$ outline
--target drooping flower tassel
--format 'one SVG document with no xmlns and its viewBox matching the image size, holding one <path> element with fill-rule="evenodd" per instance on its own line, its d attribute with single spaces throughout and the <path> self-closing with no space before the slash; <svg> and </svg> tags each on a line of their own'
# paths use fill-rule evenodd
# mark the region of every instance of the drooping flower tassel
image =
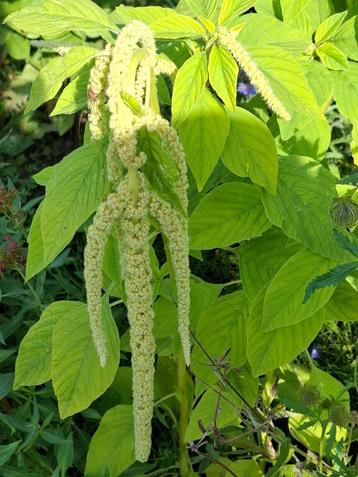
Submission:
<svg viewBox="0 0 358 477">
<path fill-rule="evenodd" d="M 102 272 L 104 249 L 114 223 L 119 220 L 126 205 L 126 190 L 125 183 L 122 183 L 117 192 L 109 195 L 105 201 L 99 206 L 92 224 L 89 228 L 87 235 L 87 243 L 84 254 L 84 272 L 86 287 L 87 299 L 87 303 L 93 340 L 97 351 L 101 366 L 104 367 L 106 363 L 107 353 L 106 339 L 102 323 L 102 306 L 101 302 L 102 294 Z"/>
<path fill-rule="evenodd" d="M 127 298 L 128 319 L 130 326 L 130 341 L 132 353 L 133 391 L 133 407 L 135 442 L 135 451 L 136 459 L 142 462 L 146 462 L 149 456 L 151 448 L 151 422 L 153 414 L 154 386 L 154 373 L 155 343 L 152 330 L 154 314 L 152 307 L 152 288 L 151 283 L 152 273 L 150 261 L 150 251 L 148 239 L 149 234 L 148 205 L 149 195 L 143 186 L 144 181 L 138 180 L 137 199 L 131 199 L 125 212 L 122 224 L 123 237 L 122 256 L 122 262 L 123 276 Z M 136 178 L 140 179 L 140 172 Z"/>
<path fill-rule="evenodd" d="M 278 116 L 287 121 L 291 120 L 291 114 L 286 110 L 284 106 L 275 94 L 263 72 L 262 72 L 248 52 L 245 49 L 238 41 L 236 38 L 237 33 L 231 32 L 222 26 L 219 33 L 219 41 L 222 46 L 228 50 L 243 69 L 249 78 L 254 87 L 262 96 L 272 111 L 276 113 Z"/>
</svg>

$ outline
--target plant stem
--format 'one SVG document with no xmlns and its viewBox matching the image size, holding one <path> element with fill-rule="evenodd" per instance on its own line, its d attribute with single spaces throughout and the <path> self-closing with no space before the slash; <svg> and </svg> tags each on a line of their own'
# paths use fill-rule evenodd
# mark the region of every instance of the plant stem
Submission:
<svg viewBox="0 0 358 477">
<path fill-rule="evenodd" d="M 180 349 L 177 360 L 177 384 L 180 394 L 180 411 L 178 432 L 179 436 L 179 459 L 180 477 L 188 477 L 190 473 L 189 458 L 185 438 L 185 434 L 189 418 L 189 399 L 187 387 L 187 373 L 183 353 Z"/>
</svg>

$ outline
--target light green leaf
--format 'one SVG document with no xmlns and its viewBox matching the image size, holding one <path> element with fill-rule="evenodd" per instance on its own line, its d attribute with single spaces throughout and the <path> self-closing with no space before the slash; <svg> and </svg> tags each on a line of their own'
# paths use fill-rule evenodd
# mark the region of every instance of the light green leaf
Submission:
<svg viewBox="0 0 358 477">
<path fill-rule="evenodd" d="M 34 175 L 32 177 L 35 182 L 39 185 L 43 186 L 47 186 L 53 173 L 55 169 L 56 165 L 52 166 L 48 166 L 43 169 Z"/>
<path fill-rule="evenodd" d="M 223 107 L 209 91 L 205 89 L 187 118 L 179 127 L 179 134 L 186 154 L 186 158 L 197 184 L 198 190 L 201 191 L 210 175 L 214 169 L 224 148 L 230 125 L 228 117 Z"/>
<path fill-rule="evenodd" d="M 338 106 L 340 113 L 353 123 L 358 123 L 358 108 L 356 107 L 358 103 L 358 63 L 349 62 L 348 69 L 334 72 L 335 87 L 334 96 Z"/>
<path fill-rule="evenodd" d="M 258 464 L 255 460 L 247 459 L 239 459 L 232 463 L 231 463 L 229 467 L 231 471 L 235 473 L 235 475 L 249 477 L 263 477 L 263 473 Z M 230 477 L 233 473 L 226 472 L 223 477 Z"/>
<path fill-rule="evenodd" d="M 173 89 L 172 104 L 172 121 L 174 126 L 177 127 L 186 119 L 200 97 L 204 91 L 208 76 L 206 54 L 199 52 L 197 52 L 184 63 L 178 71 L 176 77 Z"/>
<path fill-rule="evenodd" d="M 90 68 L 85 68 L 79 73 L 77 77 L 73 80 L 65 87 L 58 100 L 55 107 L 51 113 L 51 116 L 62 114 L 72 114 L 87 107 L 87 89 L 89 80 L 90 72 Z"/>
<path fill-rule="evenodd" d="M 44 258 L 44 244 L 42 235 L 41 224 L 41 217 L 43 202 L 42 202 L 37 209 L 33 218 L 28 237 L 27 239 L 28 243 L 28 251 L 26 261 L 26 281 L 30 280 L 33 277 L 44 269 L 46 265 Z"/>
<path fill-rule="evenodd" d="M 47 65 L 41 69 L 32 86 L 28 104 L 26 108 L 26 112 L 33 111 L 37 109 L 43 103 L 55 97 L 62 85 L 62 82 L 76 73 L 95 56 L 97 50 L 87 46 L 79 46 L 71 49 L 68 53 L 63 56 L 57 57 L 49 61 Z"/>
<path fill-rule="evenodd" d="M 248 177 L 255 183 L 266 188 L 268 192 L 275 193 L 277 185 L 278 167 L 278 162 L 275 142 L 270 131 L 264 123 L 251 113 L 241 108 L 237 108 L 234 113 L 228 112 L 230 120 L 230 131 L 222 155 L 222 159 L 227 168 L 239 176 Z M 260 140 L 256 140 L 259 136 Z"/>
<path fill-rule="evenodd" d="M 264 286 L 268 285 L 275 275 L 288 259 L 302 249 L 301 245 L 285 236 L 280 230 L 271 230 L 264 234 L 263 236 L 247 242 L 242 245 L 239 250 L 239 256 L 240 276 L 242 280 L 244 290 L 249 300 L 253 301 L 257 295 Z"/>
<path fill-rule="evenodd" d="M 213 45 L 210 53 L 209 62 L 209 77 L 211 85 L 227 107 L 234 111 L 236 107 L 237 84 L 238 74 L 238 66 L 237 64 L 229 52 L 220 46 Z"/>
<path fill-rule="evenodd" d="M 193 350 L 192 361 L 192 367 L 194 374 L 202 378 L 208 383 L 214 383 L 219 380 L 208 358 L 201 348 L 202 347 L 214 361 L 220 359 L 225 355 L 225 361 L 235 368 L 240 367 L 245 363 L 247 355 L 246 338 L 246 330 L 248 314 L 248 303 L 245 295 L 241 290 L 219 298 L 200 316 L 195 335 L 201 346 L 195 345 Z"/>
<path fill-rule="evenodd" d="M 253 7 L 257 0 L 223 0 L 219 16 L 219 24 L 223 23 L 229 19 L 234 16 L 236 17 L 240 15 L 246 11 L 250 8 Z"/>
<path fill-rule="evenodd" d="M 43 312 L 38 322 L 31 327 L 21 342 L 16 362 L 14 389 L 23 386 L 40 385 L 51 379 L 52 338 L 53 331 L 58 321 L 67 313 L 76 312 L 82 307 L 82 303 L 67 301 L 55 302 L 49 305 Z"/>
<path fill-rule="evenodd" d="M 284 22 L 289 24 L 296 28 L 301 30 L 309 37 L 323 21 L 333 13 L 335 12 L 331 0 L 321 0 L 317 1 L 305 0 L 281 0 L 282 13 Z"/>
<path fill-rule="evenodd" d="M 232 21 L 233 26 L 239 20 L 244 26 L 243 30 L 240 32 L 239 41 L 247 48 L 253 47 L 257 45 L 275 46 L 283 49 L 295 55 L 300 55 L 311 45 L 311 40 L 301 31 L 296 29 L 272 16 L 265 14 L 252 14 L 254 13 L 238 17 L 240 18 Z M 225 24 L 230 27 L 230 21 Z"/>
<path fill-rule="evenodd" d="M 227 246 L 245 240 L 259 236 L 270 227 L 270 223 L 266 218 L 260 196 L 260 191 L 256 186 L 240 182 L 230 182 L 217 187 L 211 191 L 204 197 L 191 215 L 189 228 L 190 242 L 191 249 L 210 249 Z"/>
<path fill-rule="evenodd" d="M 318 44 L 331 39 L 337 32 L 344 21 L 347 15 L 347 11 L 337 13 L 332 15 L 323 21 L 318 27 L 315 34 L 315 43 Z"/>
<path fill-rule="evenodd" d="M 90 143 L 74 151 L 63 159 L 57 166 L 47 187 L 45 199 L 42 204 L 41 217 L 41 228 L 44 245 L 44 259 L 46 266 L 54 259 L 72 239 L 77 229 L 96 209 L 101 199 L 104 189 L 104 179 L 103 169 L 105 159 L 103 149 L 99 143 Z"/>
<path fill-rule="evenodd" d="M 134 436 L 132 407 L 128 405 L 119 405 L 106 412 L 102 419 L 98 429 L 91 440 L 87 457 L 85 473 L 85 477 L 117 477 L 133 463 L 135 462 L 134 451 Z"/>
<path fill-rule="evenodd" d="M 8 53 L 12 58 L 16 60 L 20 60 L 27 59 L 30 54 L 30 41 L 17 33 L 13 31 L 7 31 L 5 37 L 5 46 Z"/>
<path fill-rule="evenodd" d="M 295 57 L 283 49 L 269 46 L 263 47 L 250 47 L 248 50 L 255 62 L 264 74 L 275 95 L 290 113 L 297 112 L 310 117 L 314 116 L 322 119 L 322 113 L 309 86 L 302 67 Z"/>
<path fill-rule="evenodd" d="M 127 24 L 134 20 L 137 20 L 148 25 L 149 25 L 165 17 L 169 16 L 176 15 L 176 11 L 171 8 L 165 8 L 158 6 L 136 7 L 129 6 L 123 5 L 119 5 L 110 15 L 110 17 L 115 23 L 120 24 Z"/>
<path fill-rule="evenodd" d="M 109 288 L 109 291 L 111 295 L 123 298 L 125 297 L 125 293 L 122 278 L 120 263 L 119 245 L 118 238 L 111 234 L 109 237 L 105 246 L 103 261 L 103 275 L 104 279 L 105 289 Z"/>
<path fill-rule="evenodd" d="M 358 61 L 358 43 L 357 39 L 358 23 L 358 16 L 354 16 L 344 23 L 336 33 L 332 39 L 332 42 L 346 55 L 353 60 Z"/>
<path fill-rule="evenodd" d="M 282 327 L 272 331 L 266 332 L 262 332 L 263 308 L 266 289 L 264 288 L 256 297 L 251 309 L 248 324 L 248 359 L 254 376 L 259 376 L 275 369 L 280 366 L 286 365 L 308 347 L 320 330 L 323 323 L 323 312 L 321 311 L 307 319 L 294 325 Z"/>
<path fill-rule="evenodd" d="M 340 70 L 348 68 L 348 63 L 346 55 L 337 47 L 332 43 L 326 42 L 316 48 L 316 52 L 319 57 L 324 65 L 328 68 L 334 70 Z"/>
<path fill-rule="evenodd" d="M 154 34 L 157 39 L 168 39 L 191 38 L 193 39 L 198 38 L 205 36 L 206 32 L 202 25 L 192 18 L 188 16 L 182 15 L 171 15 L 163 18 L 151 24 L 151 29 L 153 30 Z"/>
<path fill-rule="evenodd" d="M 87 308 L 85 304 L 75 310 L 69 312 L 58 321 L 54 329 L 52 341 L 53 350 L 52 359 L 52 376 L 54 391 L 58 400 L 60 416 L 63 419 L 85 409 L 107 389 L 111 384 L 118 368 L 119 358 L 119 340 L 117 327 L 112 317 L 109 305 L 105 303 L 103 307 L 102 319 L 108 348 L 107 364 L 102 368 L 94 345 L 89 323 Z"/>
<path fill-rule="evenodd" d="M 191 413 L 189 422 L 185 434 L 185 441 L 188 442 L 194 441 L 199 439 L 203 436 L 202 426 L 209 430 L 211 429 L 214 423 L 218 429 L 222 429 L 230 425 L 239 425 L 239 418 L 233 405 L 225 399 L 220 397 L 214 390 L 208 389 L 197 401 L 195 406 Z M 232 400 L 235 398 L 224 391 L 227 398 Z M 216 412 L 219 404 L 220 411 Z"/>
<path fill-rule="evenodd" d="M 324 308 L 324 317 L 326 321 L 332 320 L 339 321 L 345 321 L 345 322 L 358 320 L 358 316 L 357 312 L 358 308 L 358 292 L 350 284 L 346 282 L 341 282 L 336 289 L 332 297 L 328 303 Z"/>
<path fill-rule="evenodd" d="M 309 283 L 318 275 L 325 273 L 333 267 L 336 263 L 329 259 L 313 253 L 306 248 L 293 256 L 282 266 L 273 279 L 269 286 L 265 297 L 262 326 L 263 331 L 270 331 L 282 327 L 293 325 L 306 319 L 318 312 L 330 299 L 336 287 L 330 287 L 318 290 L 307 303 L 303 304 L 306 289 Z"/>
<path fill-rule="evenodd" d="M 307 248 L 318 254 L 322 255 L 333 260 L 340 261 L 344 259 L 345 253 L 337 242 L 333 234 L 334 225 L 329 213 L 330 205 L 336 196 L 335 179 L 333 175 L 316 161 L 302 156 L 289 156 L 280 158 L 278 190 L 275 197 L 263 190 L 262 197 L 266 213 L 271 222 L 282 229 L 285 234 L 301 243 Z"/>
<path fill-rule="evenodd" d="M 110 31 L 118 32 L 118 28 L 109 18 L 106 12 L 93 2 L 89 0 L 66 0 L 66 2 L 61 2 L 57 0 L 44 0 L 43 7 L 23 8 L 9 15 L 5 20 L 12 28 L 36 35 L 45 35 L 48 37 L 57 37 L 68 33 L 68 31 L 81 31 L 91 35 L 96 34 L 108 40 L 112 37 L 109 34 Z"/>
<path fill-rule="evenodd" d="M 216 14 L 219 6 L 220 0 L 202 0 L 199 2 L 196 0 L 185 0 L 184 3 L 190 10 L 192 14 L 201 19 L 211 19 L 211 20 L 215 19 Z"/>
</svg>

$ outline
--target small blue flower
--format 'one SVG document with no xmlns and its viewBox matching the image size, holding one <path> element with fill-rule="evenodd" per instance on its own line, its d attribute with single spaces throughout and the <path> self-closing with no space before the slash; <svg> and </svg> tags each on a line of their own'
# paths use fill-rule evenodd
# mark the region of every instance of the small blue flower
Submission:
<svg viewBox="0 0 358 477">
<path fill-rule="evenodd" d="M 317 359 L 319 356 L 319 349 L 315 346 L 313 346 L 311 350 L 311 358 L 313 359 Z"/>
<path fill-rule="evenodd" d="M 256 94 L 256 91 L 253 85 L 245 83 L 246 82 L 239 82 L 237 89 L 238 92 L 244 96 L 252 96 Z"/>
</svg>

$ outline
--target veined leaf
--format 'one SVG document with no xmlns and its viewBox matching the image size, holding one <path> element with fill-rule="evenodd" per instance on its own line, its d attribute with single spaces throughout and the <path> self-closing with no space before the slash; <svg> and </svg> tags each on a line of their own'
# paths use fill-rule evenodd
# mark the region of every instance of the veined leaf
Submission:
<svg viewBox="0 0 358 477">
<path fill-rule="evenodd" d="M 334 225 L 329 213 L 329 209 L 333 200 L 336 196 L 335 179 L 326 169 L 314 160 L 301 156 L 288 156 L 280 159 L 278 188 L 276 196 L 272 196 L 265 191 L 261 192 L 266 214 L 271 222 L 282 229 L 285 234 L 301 243 L 307 248 L 316 253 L 340 262 L 345 259 L 345 255 L 333 234 Z M 317 183 L 321 185 L 317 189 Z"/>
<path fill-rule="evenodd" d="M 236 17 L 241 14 L 248 10 L 249 8 L 253 7 L 257 0 L 223 0 L 219 16 L 219 24 L 223 23 L 229 19 L 234 16 Z"/>
<path fill-rule="evenodd" d="M 197 52 L 184 63 L 178 71 L 176 77 L 173 89 L 172 106 L 172 121 L 174 126 L 177 127 L 186 119 L 200 97 L 204 91 L 208 76 L 206 54 L 199 52 Z"/>
<path fill-rule="evenodd" d="M 318 312 L 330 299 L 334 291 L 335 287 L 331 287 L 323 289 L 316 293 L 313 299 L 307 303 L 303 303 L 303 301 L 308 283 L 318 274 L 323 273 L 330 269 L 336 263 L 329 259 L 313 253 L 305 249 L 293 256 L 282 266 L 273 279 L 268 287 L 264 302 L 264 306 L 262 326 L 263 331 L 270 331 L 282 327 L 293 325 L 306 319 Z"/>
<path fill-rule="evenodd" d="M 75 79 L 70 82 L 64 89 L 59 98 L 54 109 L 51 113 L 51 117 L 60 114 L 72 114 L 87 107 L 87 89 L 89 80 L 90 72 L 90 68 L 84 68 L 78 75 Z"/>
<path fill-rule="evenodd" d="M 237 85 L 238 73 L 239 69 L 237 64 L 231 55 L 227 50 L 220 46 L 213 45 L 210 53 L 209 62 L 209 77 L 211 85 L 227 107 L 233 111 L 235 111 L 236 105 Z"/>
<path fill-rule="evenodd" d="M 204 197 L 191 215 L 189 228 L 190 242 L 191 249 L 210 249 L 227 246 L 231 244 L 259 236 L 270 227 L 270 223 L 266 218 L 260 196 L 260 192 L 258 188 L 252 185 L 240 182 L 230 182 L 217 187 L 204 196 Z"/>
<path fill-rule="evenodd" d="M 248 323 L 248 360 L 254 376 L 259 376 L 275 369 L 280 366 L 286 365 L 308 347 L 320 330 L 323 323 L 323 312 L 321 311 L 299 323 L 289 326 L 282 327 L 272 331 L 262 332 L 263 309 L 266 290 L 265 287 L 257 296 L 252 306 Z"/>
<path fill-rule="evenodd" d="M 332 15 L 323 21 L 318 27 L 315 34 L 315 43 L 318 44 L 331 39 L 337 32 L 344 21 L 347 15 L 347 11 L 337 13 Z"/>
<path fill-rule="evenodd" d="M 253 301 L 262 288 L 268 285 L 279 270 L 292 256 L 303 248 L 300 244 L 290 239 L 278 230 L 270 230 L 261 237 L 249 241 L 240 246 L 239 253 L 240 276 L 242 280 L 244 290 L 250 301 Z"/>
<path fill-rule="evenodd" d="M 61 87 L 63 81 L 76 73 L 95 56 L 97 50 L 87 46 L 79 46 L 71 49 L 66 55 L 54 58 L 44 67 L 43 67 L 33 83 L 28 104 L 26 108 L 26 112 L 35 110 L 43 103 L 55 97 L 55 96 Z"/>
<path fill-rule="evenodd" d="M 186 119 L 179 127 L 179 134 L 186 154 L 186 158 L 197 184 L 198 190 L 201 191 L 210 175 L 214 169 L 224 148 L 229 129 L 229 119 L 223 107 L 209 91 L 205 89 Z"/>
<path fill-rule="evenodd" d="M 206 32 L 202 25 L 192 18 L 188 16 L 182 15 L 170 15 L 163 18 L 155 22 L 150 25 L 157 39 L 168 39 L 191 38 L 193 39 L 198 38 L 205 36 Z"/>
<path fill-rule="evenodd" d="M 338 285 L 331 299 L 325 307 L 324 310 L 324 317 L 326 321 L 330 320 L 343 321 L 347 322 L 350 321 L 358 321 L 358 316 L 357 312 L 358 308 L 358 292 L 348 283 L 344 281 Z"/>
<path fill-rule="evenodd" d="M 350 58 L 356 61 L 358 60 L 358 43 L 357 39 L 358 21 L 358 16 L 354 16 L 342 24 L 342 25 L 339 29 L 334 35 L 331 41 L 345 54 Z"/>
<path fill-rule="evenodd" d="M 110 41 L 111 37 L 109 31 L 119 32 L 118 28 L 110 19 L 106 12 L 93 2 L 89 0 L 67 0 L 64 2 L 57 0 L 45 0 L 42 7 L 24 8 L 14 12 L 7 17 L 5 21 L 13 28 L 24 31 L 31 34 L 40 35 L 44 34 L 48 37 L 57 37 L 72 31 L 82 31 L 88 34 L 96 34 Z"/>
<path fill-rule="evenodd" d="M 331 290 L 333 286 L 336 286 L 347 278 L 354 270 L 358 268 L 358 262 L 353 262 L 345 264 L 339 265 L 333 268 L 326 273 L 318 276 L 309 283 L 306 290 L 303 303 L 310 302 L 313 294 L 318 290 L 325 289 L 329 287 Z"/>
<path fill-rule="evenodd" d="M 41 224 L 41 214 L 43 203 L 42 201 L 37 209 L 34 215 L 27 240 L 28 242 L 28 250 L 26 262 L 26 281 L 30 280 L 34 276 L 43 270 L 47 265 L 44 258 L 44 244 L 42 235 Z"/>
<path fill-rule="evenodd" d="M 86 305 L 82 304 L 78 308 L 67 313 L 58 320 L 53 332 L 52 345 L 53 349 L 52 360 L 52 377 L 54 390 L 58 400 L 60 416 L 63 419 L 85 409 L 109 387 L 113 380 L 119 365 L 119 339 L 117 327 L 112 317 L 109 306 L 107 302 L 103 307 L 102 319 L 108 350 L 106 366 L 102 368 L 94 345 L 89 323 L 89 318 Z"/>
<path fill-rule="evenodd" d="M 331 0 L 308 1 L 306 0 L 297 0 L 293 2 L 290 0 L 281 0 L 281 4 L 283 19 L 285 22 L 301 30 L 309 37 L 324 20 L 334 12 L 333 6 Z"/>
<path fill-rule="evenodd" d="M 358 109 L 356 106 L 358 103 L 358 63 L 348 62 L 348 69 L 334 72 L 335 88 L 334 97 L 337 103 L 340 113 L 353 123 L 358 123 Z"/>
<path fill-rule="evenodd" d="M 339 230 L 335 229 L 334 231 L 334 235 L 338 244 L 345 250 L 351 254 L 352 255 L 358 258 L 358 251 L 357 242 L 353 243 L 349 240 L 347 236 L 340 232 Z"/>
<path fill-rule="evenodd" d="M 104 190 L 104 175 L 103 170 L 105 158 L 101 145 L 97 143 L 91 143 L 77 149 L 67 156 L 57 165 L 48 185 L 45 198 L 42 204 L 41 217 L 41 229 L 44 248 L 44 262 L 45 266 L 55 258 L 72 239 L 77 229 L 96 209 L 102 197 Z"/>
<path fill-rule="evenodd" d="M 326 42 L 317 47 L 316 50 L 317 55 L 319 56 L 323 64 L 328 68 L 334 70 L 340 70 L 348 68 L 348 61 L 346 55 L 336 46 L 330 42 Z"/>
<path fill-rule="evenodd" d="M 227 112 L 230 119 L 230 131 L 222 155 L 222 159 L 227 168 L 239 176 L 245 177 L 249 177 L 253 182 L 266 188 L 268 192 L 274 194 L 277 186 L 278 168 L 278 161 L 275 143 L 270 131 L 264 123 L 251 113 L 241 108 L 236 108 L 235 113 Z M 260 140 L 256 140 L 259 136 Z"/>
<path fill-rule="evenodd" d="M 189 8 L 192 13 L 200 19 L 211 19 L 211 20 L 215 19 L 216 14 L 221 0 L 202 0 L 198 2 L 197 0 L 185 0 L 185 5 Z"/>
<path fill-rule="evenodd" d="M 119 5 L 110 15 L 111 20 L 118 24 L 127 24 L 133 20 L 137 20 L 149 25 L 167 16 L 175 15 L 177 14 L 175 10 L 171 8 L 165 8 L 158 6 L 135 7 L 123 5 Z"/>
<path fill-rule="evenodd" d="M 207 352 L 212 359 L 217 360 L 226 355 L 225 360 L 229 362 L 232 367 L 241 367 L 245 362 L 247 357 L 246 336 L 246 330 L 248 314 L 248 303 L 245 295 L 241 290 L 219 298 L 205 311 L 201 315 L 198 322 L 195 335 L 201 347 L 197 343 L 194 347 L 192 360 L 193 372 L 210 384 L 217 382 L 218 378 L 207 357 L 203 351 L 203 349 Z"/>
<path fill-rule="evenodd" d="M 99 427 L 91 440 L 87 457 L 85 473 L 85 477 L 116 477 L 128 468 L 131 464 L 135 462 L 134 449 L 134 440 L 133 415 L 132 406 L 126 405 L 119 405 L 106 412 L 102 419 Z"/>
<path fill-rule="evenodd" d="M 51 379 L 52 340 L 53 331 L 59 319 L 68 313 L 77 311 L 83 305 L 77 302 L 65 301 L 51 303 L 43 312 L 38 322 L 31 327 L 21 342 L 16 362 L 14 389 L 23 386 L 40 385 Z"/>
</svg>

